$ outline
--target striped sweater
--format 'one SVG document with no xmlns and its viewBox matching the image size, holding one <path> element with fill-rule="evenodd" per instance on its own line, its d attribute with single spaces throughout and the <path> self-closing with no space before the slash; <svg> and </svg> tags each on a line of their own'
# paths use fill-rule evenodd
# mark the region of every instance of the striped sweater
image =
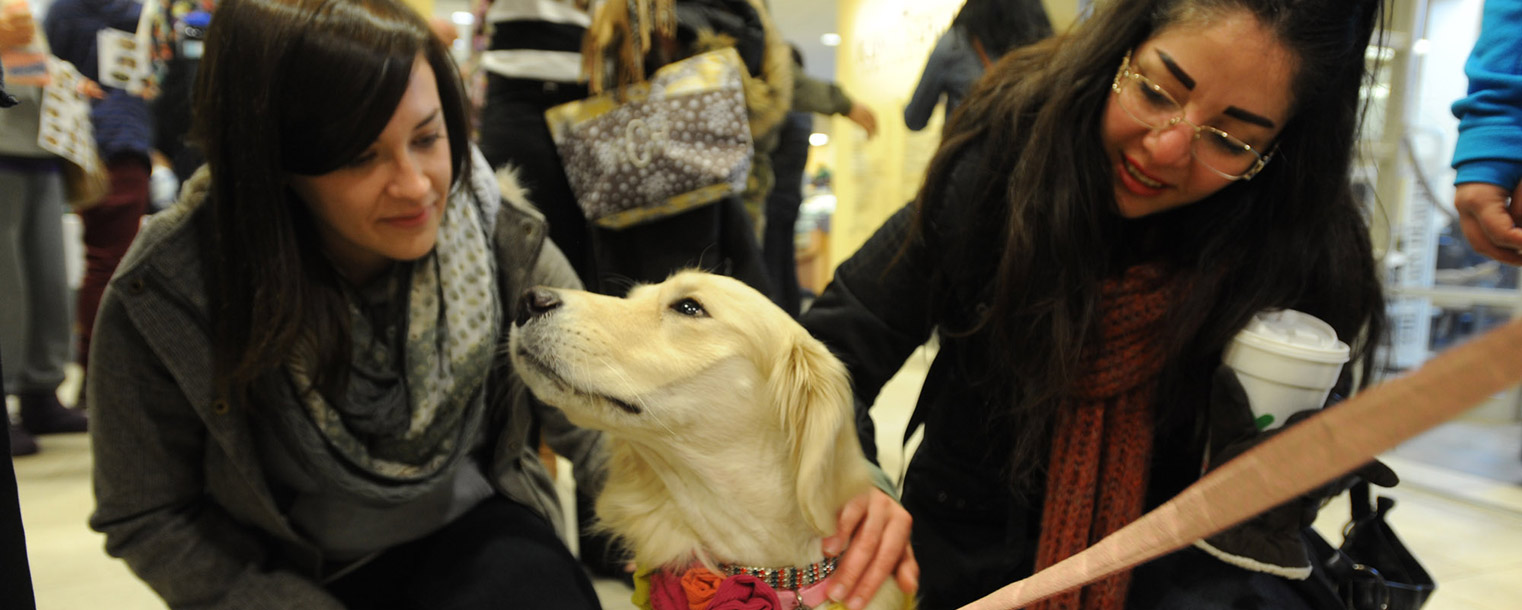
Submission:
<svg viewBox="0 0 1522 610">
<path fill-rule="evenodd" d="M 477 49 L 484 49 L 479 63 L 487 72 L 509 78 L 570 83 L 581 81 L 581 46 L 583 35 L 590 22 L 588 0 L 478 0 L 476 11 L 478 23 L 483 24 L 478 30 Z"/>
</svg>

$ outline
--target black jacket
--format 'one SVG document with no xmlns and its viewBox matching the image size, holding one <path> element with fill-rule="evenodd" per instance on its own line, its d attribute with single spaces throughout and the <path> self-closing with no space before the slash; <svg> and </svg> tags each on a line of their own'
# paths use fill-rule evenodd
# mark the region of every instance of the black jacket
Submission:
<svg viewBox="0 0 1522 610">
<path fill-rule="evenodd" d="M 857 402 L 858 432 L 870 458 L 877 459 L 873 425 L 867 410 L 883 386 L 917 348 L 938 333 L 939 346 L 918 399 L 914 421 L 924 422 L 924 436 L 905 473 L 901 500 L 915 518 L 911 540 L 921 568 L 921 608 L 959 607 L 1032 572 L 1045 486 L 1042 472 L 1015 490 L 1007 466 L 1015 430 L 1022 424 L 1008 406 L 1020 398 L 1001 372 L 990 368 L 982 335 L 962 333 L 986 311 L 1003 228 L 1002 202 L 972 195 L 980 162 L 972 153 L 957 164 L 945 195 L 927 206 L 925 231 L 912 234 L 916 211 L 910 204 L 893 215 L 853 256 L 840 265 L 832 282 L 802 317 L 802 323 L 848 365 Z M 1198 476 L 1200 442 L 1193 434 L 1194 417 L 1185 415 L 1157 428 L 1148 509 L 1171 497 Z"/>
</svg>

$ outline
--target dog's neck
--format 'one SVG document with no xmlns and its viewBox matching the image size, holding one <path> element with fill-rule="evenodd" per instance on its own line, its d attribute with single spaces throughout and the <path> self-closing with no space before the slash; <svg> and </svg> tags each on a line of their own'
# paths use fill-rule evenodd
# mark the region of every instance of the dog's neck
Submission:
<svg viewBox="0 0 1522 610">
<path fill-rule="evenodd" d="M 659 446 L 614 437 L 610 443 L 610 478 L 596 508 L 602 523 L 636 550 L 635 562 L 648 567 L 673 567 L 694 563 L 733 563 L 763 567 L 805 566 L 822 559 L 819 533 L 806 526 L 797 500 L 796 482 L 791 479 L 786 451 L 777 451 L 778 441 L 758 436 L 701 441 L 723 443 L 722 453 L 703 446 Z"/>
</svg>

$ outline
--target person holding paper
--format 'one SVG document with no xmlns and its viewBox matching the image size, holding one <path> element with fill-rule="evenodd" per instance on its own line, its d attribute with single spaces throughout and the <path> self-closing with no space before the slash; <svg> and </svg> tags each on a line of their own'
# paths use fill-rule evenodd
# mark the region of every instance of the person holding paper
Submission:
<svg viewBox="0 0 1522 610">
<path fill-rule="evenodd" d="M 0 359 L 6 363 L 4 387 L 19 399 L 19 424 L 8 423 L 11 456 L 34 454 L 41 449 L 33 435 L 84 432 L 88 425 L 83 411 L 67 408 L 59 401 L 58 388 L 65 379 L 71 340 L 62 217 L 66 207 L 61 158 L 41 145 L 38 138 L 42 129 L 44 88 L 48 81 L 48 53 L 26 0 L 6 0 L 0 4 L 0 60 L 9 76 L 9 89 L 18 99 L 18 105 L 0 113 Z"/>
<path fill-rule="evenodd" d="M 970 91 L 935 156 L 917 199 L 890 218 L 838 272 L 801 321 L 844 360 L 853 376 L 862 444 L 872 452 L 877 443 L 867 407 L 915 349 L 935 335 L 940 341 L 911 423 L 923 423 L 923 438 L 904 476 L 901 506 L 878 491 L 859 497 L 840 527 L 853 535 L 836 572 L 848 579 L 831 597 L 850 601 L 894 573 L 905 586 L 918 585 L 923 610 L 956 608 L 1084 549 L 1180 491 L 1201 476 L 1214 380 L 1226 344 L 1259 311 L 1280 307 L 1301 310 L 1329 323 L 1370 377 L 1370 354 L 1385 330 L 1384 303 L 1366 222 L 1349 186 L 1367 48 L 1384 6 L 1379 0 L 1138 0 L 1105 3 L 1073 30 L 1008 54 Z M 1248 599 L 1275 609 L 1304 607 L 1290 579 L 1233 567 L 1192 547 L 1034 607 L 1039 608 L 1237 608 Z M 1264 536 L 1298 536 L 1293 524 Z"/>
<path fill-rule="evenodd" d="M 147 38 L 131 36 L 141 30 L 143 4 L 134 0 L 55 0 L 44 19 L 44 30 L 56 56 L 73 64 L 87 79 L 100 83 L 105 92 L 103 99 L 94 102 L 91 113 L 98 151 L 110 177 L 110 189 L 99 203 L 80 213 L 86 257 L 84 278 L 78 292 L 75 312 L 76 358 L 88 378 L 90 344 L 99 302 L 108 282 L 136 234 L 149 205 L 150 152 L 153 134 L 150 112 L 141 90 L 135 93 L 121 87 L 134 80 L 140 84 L 151 71 L 147 61 L 107 52 L 110 57 L 124 57 L 128 66 L 101 66 L 100 38 L 130 41 Z"/>
</svg>

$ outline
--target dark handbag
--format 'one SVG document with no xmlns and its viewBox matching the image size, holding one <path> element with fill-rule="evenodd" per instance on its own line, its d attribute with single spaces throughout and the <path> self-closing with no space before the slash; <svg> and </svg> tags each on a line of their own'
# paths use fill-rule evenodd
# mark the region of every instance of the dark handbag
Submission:
<svg viewBox="0 0 1522 610">
<path fill-rule="evenodd" d="M 1313 575 L 1298 586 L 1315 608 L 1358 610 L 1419 610 L 1437 587 L 1435 582 L 1395 533 L 1386 520 L 1386 516 L 1395 503 L 1391 497 L 1377 497 L 1377 506 L 1371 506 L 1368 483 L 1359 483 L 1350 490 L 1352 519 L 1344 531 L 1344 539 L 1340 547 L 1334 547 L 1313 529 L 1307 527 L 1303 532 L 1313 565 Z"/>
</svg>

